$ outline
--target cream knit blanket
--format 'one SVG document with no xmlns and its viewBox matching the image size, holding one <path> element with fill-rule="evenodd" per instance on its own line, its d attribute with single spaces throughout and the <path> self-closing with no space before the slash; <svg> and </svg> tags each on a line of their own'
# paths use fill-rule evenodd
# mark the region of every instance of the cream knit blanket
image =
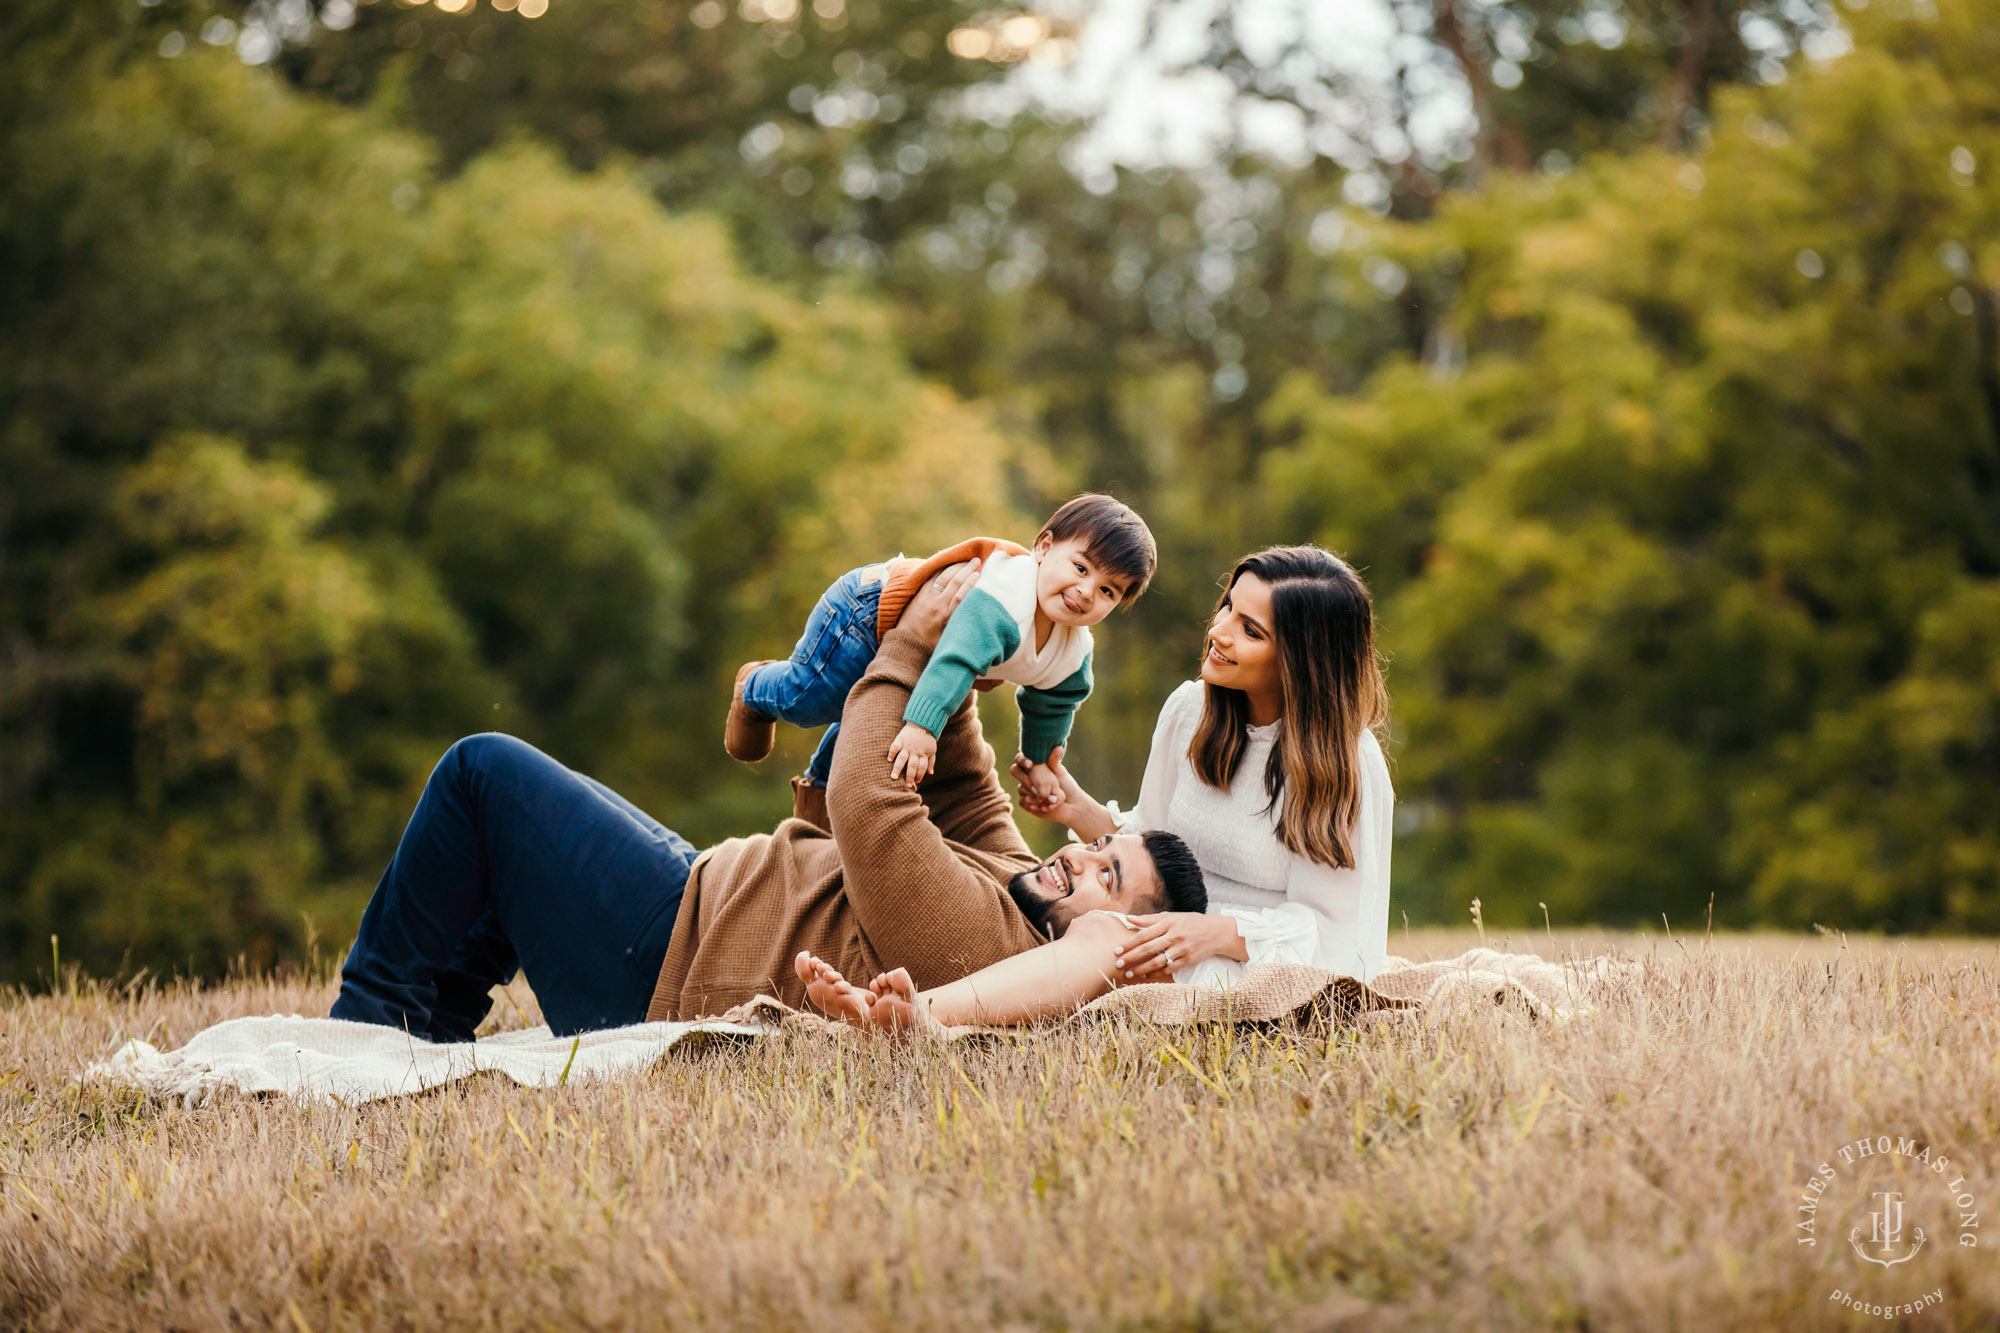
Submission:
<svg viewBox="0 0 2000 1333">
<path fill-rule="evenodd" d="M 319 1017 L 272 1015 L 228 1019 L 199 1032 L 180 1049 L 163 1052 L 142 1040 L 131 1040 L 83 1078 L 134 1087 L 150 1097 L 201 1106 L 223 1093 L 270 1095 L 353 1104 L 424 1091 L 457 1080 L 491 1074 L 531 1088 L 573 1081 L 641 1072 L 683 1042 L 752 1039 L 765 1028 L 722 1020 L 646 1023 L 558 1039 L 544 1026 L 490 1036 L 471 1043 L 433 1044 L 383 1026 Z"/>
<path fill-rule="evenodd" d="M 556 1039 L 544 1026 L 492 1036 L 471 1043 L 434 1045 L 381 1026 L 293 1015 L 236 1018 L 215 1024 L 170 1053 L 133 1039 L 83 1077 L 135 1088 L 149 1097 L 198 1105 L 227 1093 L 355 1103 L 414 1093 L 485 1073 L 533 1087 L 639 1074 L 682 1043 L 752 1039 L 781 1025 L 808 1030 L 854 1031 L 763 996 L 713 1021 L 647 1023 Z M 1114 1017 L 1159 1024 L 1231 1023 L 1313 1027 L 1448 1010 L 1459 1002 L 1513 1004 L 1540 1021 L 1563 1022 L 1583 1014 L 1607 987 L 1637 977 L 1638 961 L 1610 956 L 1554 964 L 1531 955 L 1476 949 L 1451 960 L 1416 963 L 1391 956 L 1371 985 L 1318 968 L 1277 964 L 1251 968 L 1232 989 L 1170 984 L 1134 986 L 1112 992 L 1078 1011 L 1068 1022 Z M 962 1027 L 948 1034 L 957 1037 L 997 1031 Z"/>
</svg>

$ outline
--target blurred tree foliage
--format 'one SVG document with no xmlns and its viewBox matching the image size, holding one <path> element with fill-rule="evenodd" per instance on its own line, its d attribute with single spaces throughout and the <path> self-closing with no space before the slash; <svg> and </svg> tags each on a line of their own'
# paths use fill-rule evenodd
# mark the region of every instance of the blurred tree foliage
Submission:
<svg viewBox="0 0 2000 1333">
<path fill-rule="evenodd" d="M 1198 0 L 1155 0 L 1152 53 L 1174 73 L 1205 70 L 1224 74 L 1245 104 L 1288 108 L 1319 151 L 1379 180 L 1401 215 L 1425 212 L 1438 190 L 1492 169 L 1519 170 L 1539 161 L 1559 167 L 1589 152 L 1650 144 L 1681 148 L 1707 124 L 1713 91 L 1733 83 L 1784 78 L 1784 59 L 1804 47 L 1826 53 L 1843 46 L 1840 24 L 1826 0 L 1383 0 L 1380 11 L 1397 38 L 1372 60 L 1358 60 L 1324 35 L 1336 27 L 1311 0 L 1261 7 L 1256 25 L 1242 23 L 1239 9 Z M 1447 92 L 1462 98 L 1474 119 L 1469 137 L 1424 149 L 1420 113 Z M 1205 20 L 1205 41 L 1191 48 L 1163 37 L 1176 13 Z"/>
<path fill-rule="evenodd" d="M 1846 14 L 1860 50 L 1827 63 L 1843 31 L 1819 6 L 1722 1 L 1391 6 L 1407 38 L 1387 96 L 1311 158 L 1272 162 L 1236 146 L 1196 170 L 1097 168 L 1076 150 L 1084 128 L 1022 102 L 1000 36 L 1019 10 L 892 0 L 558 0 L 528 5 L 16 3 L 0 22 L 0 646 L 0 975 L 31 975 L 50 932 L 91 965 L 216 968 L 296 950 L 306 915 L 343 940 L 436 753 L 463 731 L 502 727 L 602 777 L 699 842 L 774 822 L 805 736 L 759 772 L 722 762 L 715 733 L 736 663 L 785 651 L 812 596 L 849 564 L 983 530 L 1024 535 L 1067 489 L 1106 486 L 1141 506 L 1163 544 L 1156 591 L 1105 629 L 1099 693 L 1079 719 L 1074 767 L 1099 794 L 1131 796 L 1159 702 L 1190 669 L 1216 577 L 1247 547 L 1313 537 L 1350 553 L 1376 585 L 1397 713 L 1397 905 L 1414 920 L 1457 919 L 1476 894 L 1493 920 L 1692 920 L 1715 893 L 1718 922 L 2000 929 L 2000 394 L 1991 274 L 1996 36 L 1972 0 Z M 1217 29 L 1197 58 L 1243 98 L 1327 112 L 1341 79 Z M 1424 150 L 1409 119 L 1428 79 L 1454 81 L 1483 113 L 1467 141 Z"/>
<path fill-rule="evenodd" d="M 381 118 L 306 99 L 229 56 L 158 58 L 158 34 L 106 8 L 47 4 L 10 15 L 0 238 L 4 511 L 0 511 L 0 868 L 9 974 L 35 968 L 26 946 L 59 932 L 72 959 L 214 971 L 240 952 L 263 962 L 297 946 L 305 912 L 336 937 L 352 925 L 431 762 L 455 734 L 500 726 L 607 778 L 699 839 L 776 817 L 782 776 L 717 762 L 721 703 L 738 660 L 784 649 L 829 570 L 973 530 L 1021 530 L 1013 502 L 1039 457 L 963 403 L 909 373 L 878 307 L 830 291 L 808 304 L 742 273 L 715 221 L 668 216 L 625 171 L 578 176 L 537 146 L 501 147 L 440 180 L 429 144 Z"/>
<path fill-rule="evenodd" d="M 1299 439 L 1268 461 L 1267 481 L 1324 540 L 1367 555 L 1386 603 L 1407 820 L 1420 828 L 1399 847 L 1398 893 L 1416 909 L 1483 898 L 1489 920 L 1591 919 L 1665 912 L 1684 929 L 1702 919 L 1713 892 L 1719 921 L 1993 930 L 2000 927 L 2000 383 L 1991 241 L 2000 212 L 2000 100 L 1990 75 L 2000 35 L 1984 5 L 1946 2 L 1933 18 L 1857 15 L 1861 49 L 1817 73 L 1720 97 L 1713 145 L 1696 157 L 1601 158 L 1566 180 L 1516 178 L 1450 201 L 1430 224 L 1379 232 L 1380 252 L 1450 288 L 1451 358 L 1385 366 L 1364 395 L 1333 395 L 1298 375 L 1268 407 Z"/>
<path fill-rule="evenodd" d="M 1160 651 L 1103 654 L 1099 697 L 1082 721 L 1075 766 L 1091 786 L 1129 785 L 1162 698 L 1189 670 L 1189 626 L 1207 611 L 1216 575 L 1247 547 L 1282 536 L 1256 491 L 1259 458 L 1285 438 L 1261 406 L 1285 376 L 1304 370 L 1329 390 L 1356 390 L 1385 355 L 1451 355 L 1453 332 L 1435 290 L 1386 256 L 1365 267 L 1340 255 L 1372 210 L 1423 217 L 1442 191 L 1533 158 L 1561 164 L 1599 147 L 1628 148 L 1703 126 L 1711 89 L 1771 69 L 1832 15 L 1804 0 L 1536 0 L 1476 6 L 1384 0 L 1399 31 L 1387 88 L 1364 86 L 1305 38 L 1314 5 L 1297 4 L 1279 46 L 1247 52 L 1231 5 L 1212 7 L 1207 43 L 1186 57 L 1153 51 L 1172 70 L 1222 75 L 1245 113 L 1276 102 L 1298 109 L 1306 158 L 1273 161 L 1234 141 L 1203 169 L 1092 167 L 1075 153 L 1087 126 L 1041 108 L 1007 83 L 1016 62 L 1058 56 L 1087 7 L 863 0 L 558 0 L 534 19 L 481 2 L 464 8 L 364 2 L 340 30 L 297 28 L 279 63 L 297 86 L 353 103 L 382 102 L 441 146 L 447 167 L 522 132 L 557 145 L 578 169 L 622 160 L 670 206 L 724 217 L 750 268 L 808 296 L 830 281 L 861 282 L 885 297 L 912 363 L 1048 446 L 1061 485 L 1107 488 L 1141 506 L 1174 559 L 1121 630 Z M 1485 114 L 1474 136 L 1426 151 L 1412 118 L 1454 78 Z M 1172 28 L 1187 0 L 1159 0 L 1147 8 L 1150 33 Z M 1007 24 L 1039 12 L 1039 42 L 1011 47 Z M 280 5 L 234 8 L 248 22 L 280 27 Z"/>
</svg>

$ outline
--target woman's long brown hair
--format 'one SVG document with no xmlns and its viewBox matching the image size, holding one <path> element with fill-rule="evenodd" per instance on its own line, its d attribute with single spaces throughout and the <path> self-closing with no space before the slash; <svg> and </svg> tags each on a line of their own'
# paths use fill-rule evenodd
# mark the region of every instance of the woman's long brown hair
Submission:
<svg viewBox="0 0 2000 1333">
<path fill-rule="evenodd" d="M 1382 730 L 1388 721 L 1387 695 L 1373 641 L 1372 601 L 1364 582 L 1343 560 L 1316 546 L 1272 547 L 1243 558 L 1236 566 L 1217 605 L 1217 613 L 1245 572 L 1254 574 L 1270 586 L 1282 693 L 1280 728 L 1263 776 L 1270 810 L 1278 810 L 1278 838 L 1291 853 L 1339 869 L 1355 865 L 1350 838 L 1362 804 L 1357 749 L 1363 730 Z M 1193 769 L 1205 784 L 1225 791 L 1231 786 L 1248 746 L 1249 702 L 1243 692 L 1206 684 L 1203 714 L 1188 751 Z"/>
</svg>

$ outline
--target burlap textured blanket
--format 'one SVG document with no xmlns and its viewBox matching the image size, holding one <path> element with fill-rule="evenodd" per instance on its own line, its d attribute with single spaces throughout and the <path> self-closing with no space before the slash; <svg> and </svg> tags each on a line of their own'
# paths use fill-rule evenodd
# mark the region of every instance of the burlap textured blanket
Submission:
<svg viewBox="0 0 2000 1333">
<path fill-rule="evenodd" d="M 1481 948 L 1448 960 L 1415 962 L 1391 955 L 1371 985 L 1332 971 L 1302 965 L 1272 964 L 1250 968 L 1238 985 L 1226 990 L 1197 985 L 1160 984 L 1133 986 L 1111 992 L 1081 1008 L 1065 1022 L 1117 1017 L 1169 1026 L 1218 1023 L 1304 1027 L 1353 1024 L 1438 1011 L 1462 1002 L 1515 1006 L 1540 1022 L 1560 1023 L 1582 1015 L 1613 986 L 1636 979 L 1641 969 L 1638 960 L 1611 955 L 1561 962 Z M 761 996 L 725 1016 L 739 1022 L 836 1029 L 843 1026 Z M 1007 1030 L 981 1027 L 947 1028 L 946 1037 L 996 1034 Z"/>
<path fill-rule="evenodd" d="M 487 1073 L 528 1087 L 636 1075 L 689 1041 L 750 1040 L 781 1026 L 865 1035 L 761 996 L 717 1020 L 692 1023 L 650 1023 L 557 1039 L 543 1026 L 454 1045 L 432 1045 L 391 1029 L 330 1019 L 275 1015 L 227 1020 L 202 1031 L 179 1050 L 164 1052 L 135 1039 L 83 1077 L 135 1088 L 149 1097 L 198 1105 L 224 1094 L 272 1095 L 350 1104 L 415 1093 Z M 1451 960 L 1417 963 L 1392 957 L 1371 985 L 1322 969 L 1288 965 L 1255 967 L 1231 990 L 1172 984 L 1134 986 L 1103 996 L 1064 1022 L 1116 1017 L 1163 1025 L 1226 1023 L 1310 1027 L 1413 1017 L 1461 1003 L 1514 1004 L 1540 1021 L 1559 1022 L 1579 1016 L 1607 986 L 1636 977 L 1638 962 L 1609 956 L 1564 963 L 1479 948 Z M 952 1037 L 994 1033 L 995 1029 L 959 1028 Z"/>
<path fill-rule="evenodd" d="M 1437 1009 L 1459 999 L 1517 1005 L 1537 1019 L 1560 1023 L 1588 1011 L 1593 999 L 1640 974 L 1638 960 L 1610 955 L 1561 962 L 1480 948 L 1448 960 L 1414 962 L 1392 955 L 1370 985 L 1320 968 L 1277 964 L 1250 969 L 1240 984 L 1228 991 L 1196 986 L 1148 985 L 1113 991 L 1080 1012 L 1124 1014 L 1166 1024 L 1233 1021 L 1249 1023 L 1351 1021 L 1376 1013 Z"/>
</svg>

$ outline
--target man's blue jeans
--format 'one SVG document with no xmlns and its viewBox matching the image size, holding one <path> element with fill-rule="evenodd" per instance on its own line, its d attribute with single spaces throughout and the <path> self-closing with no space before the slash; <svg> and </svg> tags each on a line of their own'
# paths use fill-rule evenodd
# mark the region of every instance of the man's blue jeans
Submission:
<svg viewBox="0 0 2000 1333">
<path fill-rule="evenodd" d="M 761 714 L 802 727 L 829 725 L 807 767 L 805 779 L 814 786 L 827 786 L 843 706 L 850 690 L 865 673 L 879 646 L 876 625 L 882 590 L 881 564 L 852 570 L 833 583 L 815 605 L 789 660 L 765 664 L 746 677 L 742 693 L 745 704 Z"/>
<path fill-rule="evenodd" d="M 433 1042 L 469 1042 L 491 1006 L 490 988 L 524 970 L 553 1032 L 562 1035 L 644 1021 L 697 849 L 612 791 L 511 736 L 485 733 L 455 742 L 436 766 L 370 903 L 346 962 L 332 1017 L 396 1027 Z"/>
</svg>

